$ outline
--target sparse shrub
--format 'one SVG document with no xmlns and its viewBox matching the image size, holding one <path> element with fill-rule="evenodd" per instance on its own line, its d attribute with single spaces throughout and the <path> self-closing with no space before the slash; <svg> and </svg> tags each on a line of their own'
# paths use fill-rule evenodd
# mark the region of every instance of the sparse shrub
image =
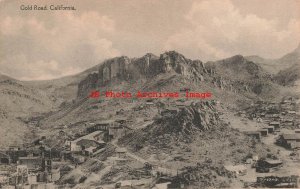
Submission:
<svg viewBox="0 0 300 189">
<path fill-rule="evenodd" d="M 82 176 L 79 180 L 79 183 L 83 183 L 87 178 L 86 176 Z"/>
</svg>

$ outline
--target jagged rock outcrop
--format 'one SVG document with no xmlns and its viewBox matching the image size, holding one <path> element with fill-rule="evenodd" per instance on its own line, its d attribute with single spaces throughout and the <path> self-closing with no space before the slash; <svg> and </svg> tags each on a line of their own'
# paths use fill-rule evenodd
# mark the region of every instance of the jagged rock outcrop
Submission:
<svg viewBox="0 0 300 189">
<path fill-rule="evenodd" d="M 100 85 L 104 84 L 104 83 L 109 81 L 114 78 L 122 79 L 126 79 L 128 76 L 128 72 L 127 74 L 128 67 L 131 61 L 128 57 L 124 56 L 120 57 L 119 57 L 112 59 L 111 59 L 105 62 L 104 63 L 100 68 L 98 77 L 100 81 L 99 82 Z"/>
<path fill-rule="evenodd" d="M 153 124 L 149 125 L 145 128 L 136 130 L 130 133 L 125 137 L 119 140 L 120 143 L 132 145 L 140 143 L 142 145 L 146 143 L 153 145 L 157 144 L 158 140 L 163 141 L 164 144 L 168 145 L 171 140 L 188 141 L 192 141 L 193 137 L 197 136 L 204 133 L 213 131 L 218 129 L 222 127 L 221 121 L 214 101 L 201 102 L 193 103 L 188 106 L 181 108 L 175 113 L 174 111 L 168 112 L 163 113 L 163 115 L 155 120 Z"/>
<path fill-rule="evenodd" d="M 159 72 L 159 69 L 157 68 L 159 64 L 158 60 L 160 59 L 156 55 L 149 53 L 147 53 L 147 54 L 140 58 L 132 60 L 132 67 L 137 69 L 140 74 L 145 75 L 152 75 Z"/>
<path fill-rule="evenodd" d="M 159 135 L 161 133 L 191 135 L 192 133 L 204 131 L 212 129 L 213 127 L 217 127 L 220 120 L 214 103 L 210 101 L 205 101 L 207 102 L 202 102 L 194 103 L 181 109 L 175 114 L 171 114 L 168 116 L 163 116 L 154 123 L 154 127 L 150 125 L 147 129 L 152 133 L 156 133 L 154 134 Z"/>
<path fill-rule="evenodd" d="M 140 58 L 135 58 L 131 59 L 125 56 L 113 58 L 106 61 L 99 67 L 98 73 L 94 73 L 87 76 L 84 80 L 79 83 L 78 90 L 78 97 L 85 97 L 91 90 L 95 89 L 100 86 L 105 86 L 109 82 L 113 80 L 122 80 L 127 81 L 132 80 L 136 80 L 140 78 L 151 78 L 159 74 L 168 72 L 172 72 L 183 75 L 189 78 L 193 78 L 198 81 L 203 81 L 204 77 L 203 75 L 207 73 L 203 63 L 198 60 L 193 61 L 185 58 L 184 56 L 174 51 L 162 53 L 159 58 L 153 54 L 149 53 Z"/>
<path fill-rule="evenodd" d="M 109 59 L 99 66 L 98 73 L 91 74 L 82 81 L 80 83 L 78 87 L 78 98 L 86 97 L 91 90 L 105 86 L 109 83 L 120 80 L 125 81 L 137 81 L 140 79 L 150 80 L 160 74 L 170 73 L 182 75 L 184 81 L 188 81 L 196 83 L 206 81 L 211 85 L 222 90 L 227 90 L 235 92 L 248 92 L 257 94 L 261 94 L 264 91 L 262 86 L 270 86 L 272 81 L 271 75 L 266 72 L 258 65 L 246 59 L 241 55 L 237 55 L 229 58 L 214 62 L 209 62 L 204 65 L 200 60 L 190 60 L 175 51 L 171 51 L 161 54 L 159 57 L 149 53 L 139 58 L 133 58 L 131 59 L 125 56 Z"/>
<path fill-rule="evenodd" d="M 79 83 L 78 88 L 77 96 L 82 97 L 86 96 L 89 90 L 90 91 L 91 89 L 95 89 L 97 86 L 99 81 L 99 77 L 98 73 L 94 73 L 90 74 L 83 80 Z"/>
<path fill-rule="evenodd" d="M 160 60 L 161 64 L 159 64 L 160 66 L 160 70 L 164 73 L 172 70 L 172 69 L 176 71 L 178 73 L 182 74 L 186 71 L 184 65 L 191 61 L 189 60 L 188 60 L 182 55 L 174 51 L 169 51 L 171 52 L 167 52 L 161 55 L 160 56 Z"/>
<path fill-rule="evenodd" d="M 191 184 L 192 186 L 189 188 L 222 188 L 227 186 L 228 188 L 230 182 L 226 180 L 228 180 L 231 178 L 235 178 L 236 176 L 235 174 L 227 170 L 226 170 L 224 166 L 220 164 L 214 164 L 209 161 L 211 160 L 207 160 L 204 162 L 198 163 L 196 164 L 198 165 L 194 166 L 185 167 L 179 177 L 180 178 L 182 178 L 182 182 Z"/>
</svg>

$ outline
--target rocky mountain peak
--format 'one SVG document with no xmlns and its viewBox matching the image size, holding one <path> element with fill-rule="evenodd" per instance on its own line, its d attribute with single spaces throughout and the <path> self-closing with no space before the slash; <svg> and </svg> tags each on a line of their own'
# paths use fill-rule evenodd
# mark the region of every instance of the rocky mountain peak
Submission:
<svg viewBox="0 0 300 189">
<path fill-rule="evenodd" d="M 248 60 L 244 57 L 241 55 L 235 55 L 235 56 L 219 61 L 218 61 L 216 65 L 219 64 L 223 68 L 221 69 L 225 69 L 229 70 L 234 73 L 244 73 L 246 77 L 246 75 L 254 75 L 259 74 L 263 72 L 262 68 L 257 64 L 253 63 L 253 62 Z"/>
<path fill-rule="evenodd" d="M 226 59 L 214 62 L 209 62 L 204 65 L 202 61 L 198 60 L 191 60 L 185 57 L 181 54 L 175 51 L 169 51 L 162 54 L 158 57 L 153 54 L 148 53 L 139 58 L 133 58 L 131 59 L 125 56 L 118 57 L 105 61 L 99 68 L 98 72 L 89 75 L 83 80 L 82 80 L 78 86 L 78 97 L 85 97 L 92 90 L 107 85 L 109 82 L 117 80 L 128 81 L 136 81 L 140 79 L 152 79 L 158 75 L 163 74 L 177 74 L 192 82 L 205 81 L 209 81 L 213 83 L 213 85 L 222 89 L 228 89 L 233 90 L 233 88 L 241 88 L 239 83 L 236 83 L 237 87 L 233 84 L 236 81 L 246 81 L 250 79 L 258 79 L 263 77 L 267 77 L 266 72 L 258 65 L 248 60 L 240 54 Z"/>
<path fill-rule="evenodd" d="M 107 60 L 99 67 L 98 74 L 91 74 L 84 79 L 79 85 L 78 89 L 78 96 L 85 96 L 90 89 L 98 88 L 96 86 L 104 86 L 108 82 L 114 79 L 119 79 L 125 81 L 132 80 L 136 80 L 142 78 L 150 78 L 162 73 L 172 72 L 183 75 L 189 75 L 190 73 L 194 73 L 194 75 L 200 75 L 194 72 L 203 70 L 204 66 L 202 62 L 198 60 L 193 62 L 193 61 L 186 58 L 181 54 L 175 51 L 169 51 L 162 54 L 158 57 L 151 53 L 146 53 L 143 57 L 139 58 L 135 58 L 131 59 L 125 56 L 118 57 L 111 59 Z"/>
<path fill-rule="evenodd" d="M 160 55 L 160 60 L 167 62 L 174 63 L 178 63 L 183 62 L 181 63 L 186 63 L 186 58 L 181 54 L 175 51 L 169 51 L 167 52 L 166 52 Z"/>
<path fill-rule="evenodd" d="M 142 57 L 145 58 L 156 59 L 160 58 L 152 53 L 147 53 Z"/>
<path fill-rule="evenodd" d="M 233 56 L 229 58 L 223 60 L 223 62 L 230 64 L 238 64 L 245 63 L 248 61 L 241 55 L 237 55 Z"/>
</svg>

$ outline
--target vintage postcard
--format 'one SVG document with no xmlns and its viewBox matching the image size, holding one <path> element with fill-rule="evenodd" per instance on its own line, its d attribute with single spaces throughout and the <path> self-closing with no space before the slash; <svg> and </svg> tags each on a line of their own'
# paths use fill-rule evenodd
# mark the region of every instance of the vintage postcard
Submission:
<svg viewBox="0 0 300 189">
<path fill-rule="evenodd" d="M 300 0 L 88 0 L 0 0 L 0 188 L 7 189 L 154 189 L 271 188 L 300 188 L 300 110 Z"/>
</svg>

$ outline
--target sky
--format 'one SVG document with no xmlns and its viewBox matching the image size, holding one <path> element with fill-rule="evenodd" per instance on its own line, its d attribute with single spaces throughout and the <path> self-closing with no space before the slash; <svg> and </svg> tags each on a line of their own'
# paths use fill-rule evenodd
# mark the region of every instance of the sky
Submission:
<svg viewBox="0 0 300 189">
<path fill-rule="evenodd" d="M 51 79 L 78 73 L 102 62 L 103 60 L 117 56 L 140 57 L 150 52 L 158 55 L 170 50 L 175 50 L 191 59 L 198 59 L 204 62 L 211 60 L 217 60 L 239 54 L 246 56 L 251 55 L 258 55 L 265 58 L 276 59 L 292 51 L 300 44 L 300 0 L 249 0 L 245 1 L 239 0 L 90 0 L 86 1 L 72 0 L 0 0 L 0 73 L 22 80 L 40 80 Z M 54 11 L 20 10 L 20 5 L 32 5 L 45 6 L 55 5 L 74 6 L 76 11 Z"/>
</svg>

